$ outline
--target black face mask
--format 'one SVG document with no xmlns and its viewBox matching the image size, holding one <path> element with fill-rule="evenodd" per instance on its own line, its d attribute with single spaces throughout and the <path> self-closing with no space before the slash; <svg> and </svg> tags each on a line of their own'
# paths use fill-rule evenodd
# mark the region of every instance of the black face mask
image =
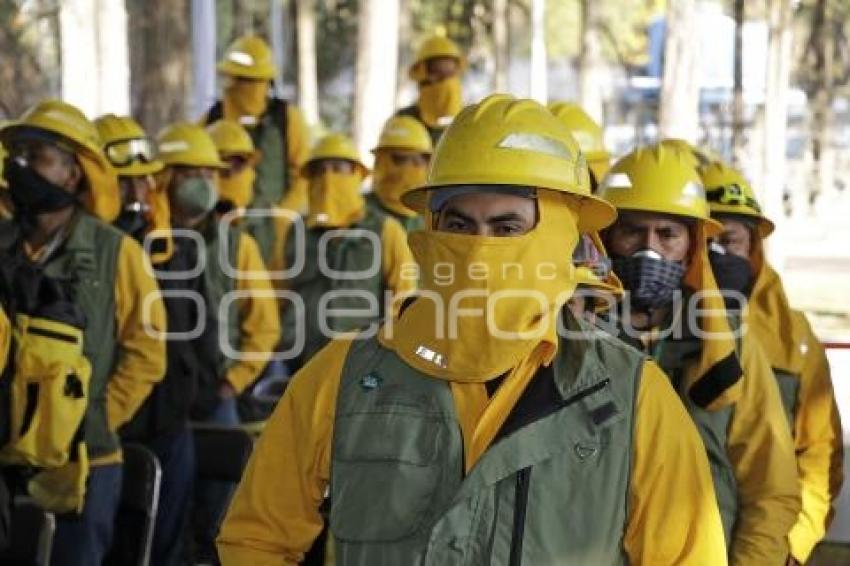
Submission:
<svg viewBox="0 0 850 566">
<path fill-rule="evenodd" d="M 730 253 L 725 253 L 709 249 L 709 260 L 719 289 L 723 291 L 735 291 L 748 297 L 751 291 L 754 277 L 750 262 L 746 259 Z M 735 299 L 727 298 L 727 304 L 730 299 L 736 303 Z"/>
<path fill-rule="evenodd" d="M 17 215 L 32 217 L 39 214 L 59 211 L 74 205 L 77 201 L 75 195 L 52 183 L 40 175 L 23 160 L 7 158 L 5 165 L 5 175 L 9 185 L 10 194 Z"/>
<path fill-rule="evenodd" d="M 663 259 L 658 253 L 651 250 L 641 250 L 628 257 L 616 256 L 612 258 L 613 269 L 622 282 L 625 289 L 629 294 L 632 307 L 638 310 L 651 310 L 667 306 L 672 303 L 675 292 L 680 289 L 685 270 L 681 263 Z"/>
<path fill-rule="evenodd" d="M 149 224 L 146 212 L 138 203 L 133 203 L 128 206 L 125 206 L 114 223 L 115 226 L 138 241 L 142 241 Z"/>
</svg>

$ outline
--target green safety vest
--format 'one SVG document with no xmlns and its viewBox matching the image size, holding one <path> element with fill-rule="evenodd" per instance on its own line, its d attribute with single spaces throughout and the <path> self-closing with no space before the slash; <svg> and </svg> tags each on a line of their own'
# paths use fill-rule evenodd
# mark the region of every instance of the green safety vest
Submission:
<svg viewBox="0 0 850 566">
<path fill-rule="evenodd" d="M 327 239 L 326 268 L 324 274 L 319 263 L 319 243 L 326 229 L 306 229 L 304 241 L 304 267 L 292 278 L 287 280 L 288 288 L 300 296 L 305 308 L 302 314 L 290 305 L 282 313 L 282 335 L 284 342 L 284 350 L 291 350 L 299 333 L 304 337 L 304 347 L 298 359 L 304 362 L 330 341 L 327 330 L 338 333 L 362 329 L 383 318 L 386 283 L 383 275 L 382 250 L 380 246 L 376 250 L 372 240 L 365 236 L 352 235 Z M 386 215 L 368 208 L 364 219 L 346 230 L 359 230 L 375 234 L 377 243 L 381 240 Z M 333 316 L 329 311 L 325 317 L 320 311 L 320 306 L 329 293 L 339 293 L 334 299 L 328 300 L 326 310 L 371 310 L 372 314 Z M 286 240 L 285 253 L 286 266 L 295 266 L 298 240 L 290 233 Z M 361 273 L 362 277 L 355 278 L 329 277 L 330 270 L 352 274 Z M 374 302 L 370 306 L 370 298 L 374 298 Z M 326 329 L 321 328 L 324 321 Z"/>
<path fill-rule="evenodd" d="M 118 435 L 109 429 L 107 417 L 107 386 L 119 357 L 116 326 L 115 287 L 117 262 L 124 234 L 115 228 L 80 210 L 73 220 L 74 224 L 66 241 L 48 260 L 44 267 L 46 275 L 69 285 L 73 301 L 87 317 L 83 340 L 83 353 L 90 363 L 92 370 L 89 386 L 89 401 L 84 419 L 84 437 L 90 458 L 97 458 L 117 452 L 121 446 Z M 13 221 L 0 222 L 0 248 L 10 253 L 22 253 L 19 228 Z"/>
<path fill-rule="evenodd" d="M 334 539 L 337 565 L 418 564 L 441 566 L 447 564 L 625 564 L 624 536 L 627 524 L 636 397 L 645 356 L 608 336 L 585 340 L 562 340 L 555 362 L 535 375 L 495 440 L 464 478 L 464 446 L 449 382 L 433 378 L 414 369 L 372 338 L 354 341 L 344 363 L 337 403 L 332 450 L 330 490 L 330 530 Z"/>
<path fill-rule="evenodd" d="M 422 217 L 418 215 L 411 217 L 399 214 L 385 207 L 375 193 L 371 192 L 366 195 L 366 202 L 368 207 L 376 211 L 391 217 L 398 221 L 408 233 L 416 230 L 420 230 L 424 228 L 424 223 Z"/>
<path fill-rule="evenodd" d="M 230 224 L 223 239 L 219 231 L 217 222 L 211 222 L 204 232 L 205 242 L 206 266 L 203 273 L 204 292 L 207 310 L 207 324 L 213 324 L 219 339 L 219 347 L 216 352 L 216 365 L 221 376 L 236 361 L 225 354 L 222 345 L 226 345 L 236 352 L 240 351 L 241 322 L 239 308 L 240 300 L 231 300 L 225 305 L 224 298 L 235 289 L 235 279 L 225 271 L 224 267 L 228 265 L 235 270 L 238 265 L 237 257 L 240 239 L 244 236 L 241 227 Z"/>
<path fill-rule="evenodd" d="M 256 210 L 275 210 L 290 187 L 286 133 L 288 125 L 288 102 L 274 98 L 269 100 L 267 109 L 254 127 L 246 128 L 262 158 L 255 166 L 256 176 L 254 184 L 254 197 L 248 208 Z M 268 264 L 273 248 L 275 237 L 275 226 L 274 219 L 271 215 L 266 217 L 247 217 L 243 219 L 245 229 L 256 239 L 263 261 Z M 219 100 L 210 110 L 206 118 L 207 124 L 222 118 L 222 104 Z"/>
<path fill-rule="evenodd" d="M 788 420 L 791 432 L 793 438 L 795 431 L 795 422 L 800 384 L 800 376 L 789 371 L 774 367 L 773 372 L 777 382 L 784 409 Z"/>
</svg>

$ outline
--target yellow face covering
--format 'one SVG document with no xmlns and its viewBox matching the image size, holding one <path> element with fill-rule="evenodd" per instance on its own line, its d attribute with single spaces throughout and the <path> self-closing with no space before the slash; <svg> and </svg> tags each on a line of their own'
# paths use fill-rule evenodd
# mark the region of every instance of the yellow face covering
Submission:
<svg viewBox="0 0 850 566">
<path fill-rule="evenodd" d="M 429 127 L 446 127 L 460 111 L 462 106 L 461 81 L 459 76 L 454 76 L 447 79 L 420 87 L 418 104 L 422 121 Z"/>
<path fill-rule="evenodd" d="M 684 284 L 691 289 L 704 292 L 702 298 L 697 304 L 700 314 L 695 320 L 703 334 L 700 359 L 685 376 L 689 394 L 698 405 L 709 410 L 715 410 L 734 403 L 740 397 L 742 372 L 736 352 L 736 341 L 729 324 L 723 298 L 720 293 L 708 259 L 707 246 L 707 233 L 704 225 L 700 223 L 696 231 L 696 247 L 688 265 L 684 278 Z"/>
<path fill-rule="evenodd" d="M 256 173 L 253 167 L 246 166 L 238 173 L 227 176 L 221 175 L 219 178 L 219 195 L 222 200 L 229 200 L 239 209 L 245 208 L 252 202 L 254 194 L 253 187 L 256 176 Z"/>
<path fill-rule="evenodd" d="M 427 175 L 427 167 L 410 165 L 395 165 L 387 152 L 379 151 L 377 155 L 373 177 L 374 181 L 373 190 L 385 208 L 402 216 L 411 218 L 417 215 L 415 211 L 405 206 L 401 201 L 401 197 L 410 190 L 425 183 Z"/>
<path fill-rule="evenodd" d="M 538 195 L 539 222 L 533 230 L 519 237 L 480 237 L 433 231 L 415 232 L 409 235 L 410 248 L 421 269 L 420 283 L 423 293 L 408 306 L 394 324 L 385 325 L 381 341 L 413 367 L 432 376 L 454 382 L 479 383 L 489 380 L 517 367 L 534 351 L 544 348 L 543 363 L 549 363 L 557 350 L 557 340 L 554 331 L 559 311 L 572 294 L 577 284 L 570 256 L 562 251 L 574 249 L 578 239 L 575 210 L 564 196 L 553 191 L 539 190 Z"/>
<path fill-rule="evenodd" d="M 365 201 L 360 191 L 362 176 L 357 172 L 343 174 L 339 173 L 328 172 L 311 178 L 308 191 L 308 211 L 306 222 L 307 227 L 332 227 L 337 228 L 346 227 L 364 218 Z"/>
<path fill-rule="evenodd" d="M 800 349 L 801 337 L 801 329 L 792 310 L 780 278 L 773 268 L 765 261 L 762 241 L 760 236 L 753 234 L 753 250 L 750 258 L 755 275 L 755 279 L 750 297 L 747 322 L 752 325 L 759 336 L 767 336 L 771 338 L 759 341 L 773 367 L 796 373 L 800 372 L 805 359 Z"/>
<path fill-rule="evenodd" d="M 223 100 L 223 118 L 238 121 L 242 118 L 248 116 L 256 118 L 262 115 L 266 109 L 269 85 L 269 81 L 242 81 L 232 80 L 229 85 L 225 88 Z"/>
</svg>

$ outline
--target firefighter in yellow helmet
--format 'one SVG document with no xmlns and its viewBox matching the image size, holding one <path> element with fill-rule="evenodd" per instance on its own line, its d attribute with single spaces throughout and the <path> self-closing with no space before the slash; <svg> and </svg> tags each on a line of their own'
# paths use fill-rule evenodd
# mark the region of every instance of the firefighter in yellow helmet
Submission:
<svg viewBox="0 0 850 566">
<path fill-rule="evenodd" d="M 58 515 L 52 554 L 72 564 L 99 564 L 110 547 L 115 516 L 118 506 L 122 473 L 120 444 L 117 431 L 135 412 L 165 371 L 165 343 L 160 334 L 166 330 L 164 308 L 140 245 L 106 223 L 114 220 L 120 209 L 115 171 L 104 155 L 96 128 L 77 108 L 57 100 L 43 100 L 1 130 L 0 136 L 10 155 L 5 174 L 16 213 L 13 220 L 0 224 L 0 250 L 40 266 L 48 276 L 66 281 L 74 302 L 85 315 L 84 352 L 92 367 L 85 432 L 89 473 L 82 512 Z"/>
<path fill-rule="evenodd" d="M 413 117 L 421 122 L 427 129 L 435 146 L 443 131 L 460 111 L 463 104 L 461 78 L 467 67 L 467 60 L 455 42 L 441 34 L 436 34 L 429 37 L 420 45 L 408 74 L 418 85 L 418 101 L 410 106 L 399 110 L 396 115 Z"/>
<path fill-rule="evenodd" d="M 562 250 L 576 245 L 580 231 L 594 231 L 613 221 L 613 209 L 590 196 L 587 171 L 567 130 L 536 102 L 496 94 L 464 110 L 447 131 L 435 153 L 426 187 L 407 195 L 406 204 L 426 216 L 426 230 L 410 233 L 410 243 L 421 268 L 423 290 L 374 336 L 368 333 L 337 338 L 315 356 L 294 378 L 259 441 L 222 528 L 218 543 L 223 564 L 297 564 L 323 526 L 318 506 L 330 488 L 330 526 L 337 564 L 621 563 L 648 564 L 725 563 L 725 548 L 706 458 L 697 433 L 656 364 L 609 337 L 589 338 L 577 331 L 591 327 L 567 315 L 567 325 L 579 335 L 568 340 L 557 337 L 556 318 L 576 285 L 572 264 Z M 486 308 L 488 292 L 497 299 Z"/>
<path fill-rule="evenodd" d="M 107 114 L 95 121 L 107 157 L 118 173 L 121 198 L 121 211 L 114 225 L 142 243 L 152 262 L 163 297 L 169 331 L 165 377 L 155 388 L 133 419 L 122 428 L 121 435 L 124 441 L 142 443 L 155 453 L 162 467 L 158 509 L 151 550 L 151 561 L 158 564 L 172 564 L 179 560 L 182 550 L 183 527 L 187 517 L 195 472 L 194 451 L 189 423 L 190 413 L 198 387 L 199 359 L 204 353 L 201 340 L 187 338 L 195 329 L 204 325 L 206 320 L 199 320 L 201 315 L 190 295 L 199 295 L 204 291 L 197 279 L 177 277 L 173 274 L 189 272 L 197 265 L 195 243 L 184 238 L 172 238 L 168 197 L 162 187 L 157 187 L 153 176 L 163 171 L 163 163 L 156 158 L 154 144 L 139 124 L 130 117 Z"/>
<path fill-rule="evenodd" d="M 296 303 L 286 299 L 283 305 L 283 346 L 288 355 L 290 368 L 297 371 L 336 334 L 375 324 L 385 316 L 393 297 L 404 295 L 415 287 L 416 273 L 409 270 L 413 263 L 403 227 L 389 215 L 366 205 L 360 186 L 369 172 L 350 139 L 341 134 L 329 134 L 320 140 L 313 149 L 303 172 L 309 183 L 307 216 L 288 225 L 282 239 L 283 244 L 274 269 L 287 271 L 287 276 L 281 280 L 281 288 L 297 295 Z"/>
<path fill-rule="evenodd" d="M 193 234 L 202 249 L 196 251 L 205 267 L 199 277 L 205 305 L 207 324 L 213 332 L 213 340 L 204 350 L 199 361 L 201 368 L 199 388 L 193 414 L 197 420 L 233 426 L 241 421 L 236 398 L 256 380 L 272 356 L 280 336 L 280 327 L 273 287 L 256 242 L 243 228 L 235 211 L 220 213 L 232 207 L 220 205 L 219 178 L 226 167 L 210 134 L 200 126 L 186 122 L 178 122 L 165 128 L 157 137 L 158 158 L 166 167 L 158 177 L 158 184 L 169 197 L 172 227 L 185 233 L 187 242 Z M 219 485 L 204 483 L 196 489 L 195 533 L 198 553 L 205 560 L 213 550 L 211 545 L 217 527 L 215 523 L 227 501 L 226 489 Z"/>
<path fill-rule="evenodd" d="M 244 212 L 253 200 L 254 196 L 254 184 L 256 177 L 255 167 L 260 157 L 249 134 L 245 128 L 237 122 L 231 120 L 223 119 L 208 126 L 207 130 L 216 146 L 220 158 L 225 164 L 227 168 L 222 169 L 219 176 L 219 198 L 226 210 L 235 210 L 240 213 Z"/>
<path fill-rule="evenodd" d="M 773 232 L 774 225 L 762 212 L 749 183 L 740 172 L 722 162 L 714 162 L 700 170 L 713 218 L 723 223 L 723 231 L 712 243 L 720 248 L 712 256 L 712 266 L 719 286 L 725 290 L 736 291 L 748 298 L 746 314 L 750 330 L 758 338 L 772 366 L 792 429 L 802 492 L 802 510 L 788 536 L 792 560 L 802 564 L 807 561 L 813 548 L 824 536 L 834 513 L 834 503 L 839 494 L 843 478 L 842 431 L 828 364 L 823 347 L 815 336 L 804 314 L 791 308 L 778 274 L 766 261 L 762 242 Z"/>
<path fill-rule="evenodd" d="M 717 234 L 721 226 L 711 219 L 700 178 L 687 153 L 661 144 L 637 149 L 614 164 L 598 193 L 618 208 L 618 221 L 605 232 L 604 242 L 626 293 L 609 327 L 625 341 L 653 357 L 664 370 L 701 433 L 712 467 L 714 484 L 729 550 L 731 564 L 782 564 L 788 553 L 785 537 L 800 509 L 792 441 L 767 358 L 752 334 L 735 332 L 741 325 L 728 317 L 712 274 L 707 253 L 706 237 Z"/>
<path fill-rule="evenodd" d="M 564 123 L 578 143 L 587 162 L 591 178 L 591 188 L 594 193 L 598 190 L 598 186 L 609 170 L 611 157 L 604 144 L 604 131 L 579 105 L 567 102 L 554 102 L 549 105 L 550 111 Z"/>
<path fill-rule="evenodd" d="M 402 203 L 402 197 L 409 191 L 423 184 L 426 178 L 428 165 L 433 148 L 430 136 L 424 126 L 413 118 L 406 116 L 397 116 L 391 118 L 385 123 L 377 145 L 373 151 L 375 155 L 372 190 L 366 197 L 369 206 L 398 220 L 408 232 L 422 227 L 421 217 Z"/>
<path fill-rule="evenodd" d="M 274 96 L 272 86 L 276 72 L 271 49 L 261 37 L 245 36 L 237 39 L 229 46 L 217 68 L 224 81 L 223 97 L 210 108 L 203 120 L 207 126 L 223 118 L 240 123 L 247 129 L 257 150 L 256 176 L 253 195 L 249 208 L 267 212 L 266 216 L 254 216 L 245 219 L 246 230 L 256 239 L 264 261 L 268 263 L 274 246 L 276 210 L 281 207 L 303 213 L 306 202 L 306 183 L 299 173 L 310 151 L 309 131 L 300 110 L 290 102 Z"/>
</svg>

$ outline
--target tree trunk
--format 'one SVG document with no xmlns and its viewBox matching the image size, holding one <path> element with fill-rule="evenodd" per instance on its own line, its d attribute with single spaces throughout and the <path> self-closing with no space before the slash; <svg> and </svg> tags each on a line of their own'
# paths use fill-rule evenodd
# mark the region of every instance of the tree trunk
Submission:
<svg viewBox="0 0 850 566">
<path fill-rule="evenodd" d="M 296 23 L 297 31 L 298 85 L 298 102 L 306 120 L 310 124 L 318 124 L 319 120 L 316 40 L 315 0 L 296 0 L 297 19 Z"/>
<path fill-rule="evenodd" d="M 193 82 L 192 87 L 192 118 L 198 118 L 205 114 L 217 98 L 216 87 L 216 14 L 215 3 L 191 1 L 191 28 Z"/>
<path fill-rule="evenodd" d="M 92 118 L 107 112 L 125 114 L 129 113 L 129 74 L 128 57 L 127 14 L 122 3 L 105 0 L 68 0 L 60 3 L 60 17 L 62 61 L 62 98 L 77 106 Z"/>
<path fill-rule="evenodd" d="M 761 182 L 756 184 L 757 195 L 765 210 L 766 215 L 778 224 L 784 219 L 783 195 L 787 189 L 785 185 L 786 173 L 787 104 L 790 78 L 792 38 L 792 11 L 790 0 L 769 0 L 768 11 L 768 52 L 762 152 L 762 169 Z M 770 250 L 777 251 L 779 246 L 771 246 Z"/>
<path fill-rule="evenodd" d="M 603 105 L 599 75 L 601 63 L 601 46 L 597 27 L 599 12 L 600 2 L 591 0 L 582 0 L 580 4 L 581 14 L 581 26 L 582 42 L 578 65 L 579 78 L 579 102 L 582 107 L 594 120 L 601 123 L 603 116 Z"/>
<path fill-rule="evenodd" d="M 191 60 L 190 40 L 188 27 L 189 15 L 187 0 L 126 0 L 130 25 L 130 44 L 134 46 L 130 54 L 131 82 L 131 106 L 133 115 L 153 136 L 166 125 L 175 121 L 186 119 L 186 105 L 190 94 Z"/>
<path fill-rule="evenodd" d="M 834 95 L 833 74 L 833 53 L 834 39 L 828 31 L 828 0 L 818 0 L 815 6 L 812 29 L 815 59 L 815 73 L 816 83 L 811 107 L 812 111 L 810 122 L 811 130 L 810 134 L 812 147 L 812 174 L 809 186 L 808 201 L 811 208 L 816 201 L 833 183 L 832 167 L 833 155 L 831 147 L 832 104 Z"/>
<path fill-rule="evenodd" d="M 667 3 L 666 34 L 664 53 L 664 63 L 659 114 L 659 134 L 661 138 L 673 137 L 695 142 L 698 136 L 699 116 L 699 91 L 696 31 L 695 0 L 678 0 Z"/>
<path fill-rule="evenodd" d="M 286 65 L 289 59 L 289 52 L 291 28 L 291 23 L 288 18 L 289 11 L 285 9 L 284 0 L 270 0 L 269 11 L 268 33 L 277 71 L 275 79 L 275 93 L 279 96 L 284 96 L 284 79 L 286 72 Z"/>
<path fill-rule="evenodd" d="M 493 19 L 492 24 L 493 36 L 494 58 L 493 88 L 494 92 L 508 92 L 508 87 L 509 61 L 510 55 L 508 37 L 509 14 L 508 9 L 508 0 L 493 0 Z"/>
<path fill-rule="evenodd" d="M 733 100 L 732 149 L 733 162 L 737 165 L 742 161 L 744 141 L 744 109 L 743 86 L 743 35 L 744 13 L 744 0 L 734 0 L 735 39 L 734 48 L 734 75 Z"/>
<path fill-rule="evenodd" d="M 359 5 L 356 71 L 356 84 L 354 105 L 353 126 L 354 138 L 362 158 L 369 162 L 371 154 L 369 150 L 375 145 L 384 121 L 392 114 L 394 107 L 396 80 L 396 72 L 398 65 L 398 41 L 399 5 L 397 0 L 360 0 Z"/>
<path fill-rule="evenodd" d="M 547 102 L 548 95 L 547 58 L 545 39 L 545 0 L 532 0 L 531 37 L 531 56 L 530 97 L 544 104 Z"/>
</svg>

